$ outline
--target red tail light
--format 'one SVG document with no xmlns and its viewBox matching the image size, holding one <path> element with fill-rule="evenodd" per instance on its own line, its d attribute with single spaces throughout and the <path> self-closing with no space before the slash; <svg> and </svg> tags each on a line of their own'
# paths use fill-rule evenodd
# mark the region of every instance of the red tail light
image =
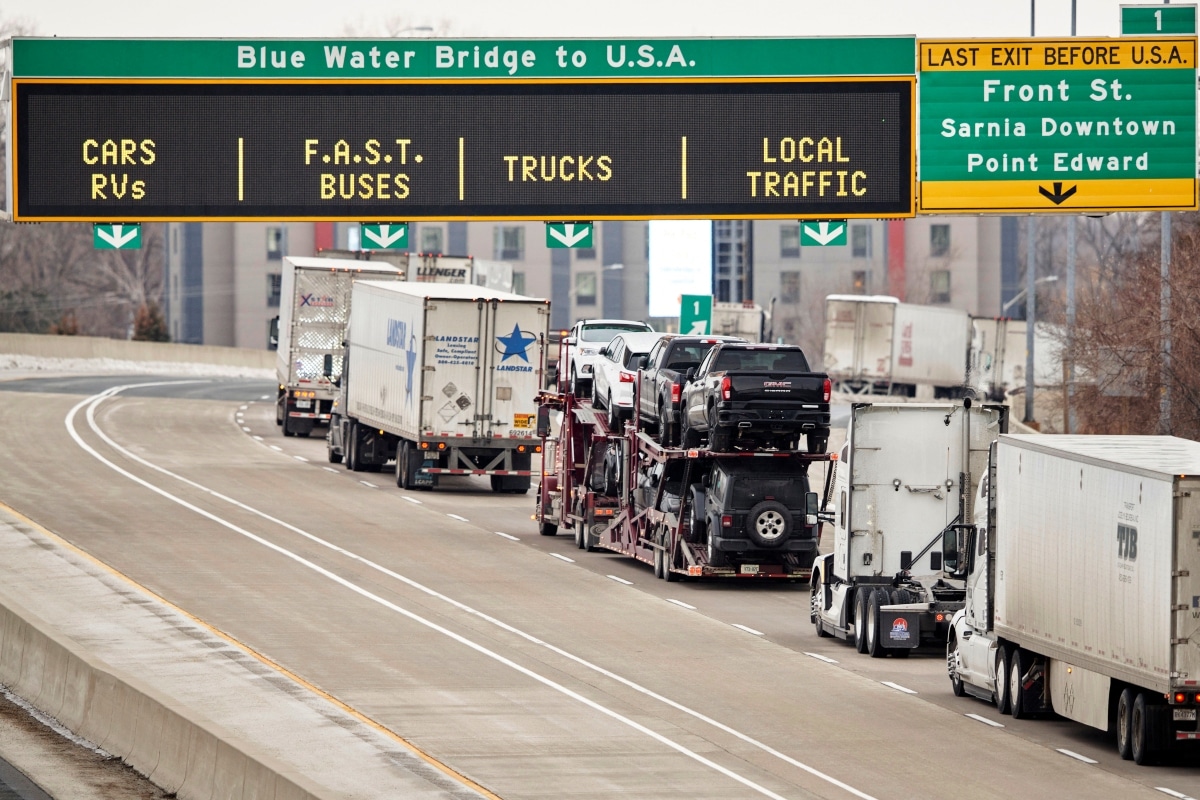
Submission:
<svg viewBox="0 0 1200 800">
<path fill-rule="evenodd" d="M 721 380 L 720 391 L 721 399 L 727 401 L 731 399 L 731 378 L 727 376 Z M 826 400 L 828 400 L 828 379 L 826 382 Z"/>
<path fill-rule="evenodd" d="M 830 379 L 826 378 L 823 384 L 823 402 L 829 402 L 831 398 L 831 383 Z"/>
<path fill-rule="evenodd" d="M 672 404 L 678 404 L 681 400 L 681 386 L 678 384 L 673 384 L 671 388 L 671 398 Z"/>
<path fill-rule="evenodd" d="M 630 383 L 634 382 L 635 378 L 634 374 L 623 371 L 619 373 L 619 383 Z"/>
<path fill-rule="evenodd" d="M 722 527 L 732 527 L 733 524 L 731 515 L 723 515 L 721 518 Z"/>
</svg>

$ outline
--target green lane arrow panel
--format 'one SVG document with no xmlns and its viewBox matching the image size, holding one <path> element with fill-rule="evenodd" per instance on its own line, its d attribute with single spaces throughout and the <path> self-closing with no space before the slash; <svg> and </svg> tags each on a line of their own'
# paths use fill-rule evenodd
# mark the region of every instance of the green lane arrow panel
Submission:
<svg viewBox="0 0 1200 800">
<path fill-rule="evenodd" d="M 801 223 L 801 231 L 800 242 L 802 246 L 843 246 L 847 244 L 847 232 L 848 226 L 845 220 L 836 220 L 834 221 L 805 221 Z"/>
<path fill-rule="evenodd" d="M 95 249 L 140 249 L 142 245 L 141 224 L 93 224 L 93 243 Z"/>
<path fill-rule="evenodd" d="M 578 222 L 576 223 L 546 223 L 546 244 L 548 248 L 593 248 L 594 224 L 589 222 Z"/>
<path fill-rule="evenodd" d="M 711 333 L 712 319 L 712 307 L 713 299 L 711 295 L 681 295 L 680 326 L 679 330 L 682 335 L 707 335 Z"/>
<path fill-rule="evenodd" d="M 408 245 L 408 223 L 360 223 L 360 247 L 365 250 L 378 249 L 406 249 Z"/>
<path fill-rule="evenodd" d="M 1196 4 L 1159 4 L 1157 5 L 1121 5 L 1120 10 L 1121 35 L 1151 36 L 1156 35 L 1184 35 L 1196 33 Z"/>
</svg>

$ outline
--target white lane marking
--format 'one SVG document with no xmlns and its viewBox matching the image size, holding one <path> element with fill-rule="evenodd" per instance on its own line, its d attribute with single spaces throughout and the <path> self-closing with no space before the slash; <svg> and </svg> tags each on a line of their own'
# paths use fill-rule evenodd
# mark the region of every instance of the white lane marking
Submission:
<svg viewBox="0 0 1200 800">
<path fill-rule="evenodd" d="M 625 585 L 633 585 L 633 582 L 619 577 L 614 575 L 607 575 L 608 578 L 615 581 Z"/>
<path fill-rule="evenodd" d="M 469 521 L 468 519 L 459 515 L 451 513 L 448 513 L 447 516 L 454 519 L 465 522 Z"/>
<path fill-rule="evenodd" d="M 764 633 L 743 625 L 734 623 L 732 626 L 746 632 L 757 636 L 761 636 L 765 635 Z"/>
<path fill-rule="evenodd" d="M 242 405 L 238 407 L 239 412 L 240 411 L 245 411 L 248 407 L 247 403 Z"/>
<path fill-rule="evenodd" d="M 581 694 L 466 637 L 379 596 L 291 551 L 188 502 L 110 462 L 83 440 L 73 427 L 74 415 L 89 401 L 88 425 L 99 434 L 94 415 L 96 406 L 109 396 L 106 391 L 97 396 L 80 401 L 66 416 L 67 431 L 80 447 L 107 467 L 174 503 L 277 553 L 347 589 L 358 595 L 444 636 L 529 678 L 643 734 L 676 752 L 723 775 L 772 800 L 788 800 L 781 795 L 731 770 L 626 716 Z M 122 449 L 114 443 L 115 450 Z"/>
<path fill-rule="evenodd" d="M 376 489 L 380 487 L 364 480 L 360 480 L 359 483 L 369 488 Z"/>
<path fill-rule="evenodd" d="M 270 396 L 269 395 L 265 395 L 260 397 L 260 400 L 266 400 L 270 399 Z"/>
<path fill-rule="evenodd" d="M 497 531 L 493 533 L 497 535 L 513 541 L 520 541 L 519 537 L 503 532 Z"/>
<path fill-rule="evenodd" d="M 882 685 L 888 686 L 888 687 L 907 694 L 914 695 L 919 694 L 915 691 L 890 681 L 881 681 Z"/>
<path fill-rule="evenodd" d="M 276 451 L 281 452 L 282 452 L 282 447 L 281 447 L 277 445 L 269 445 L 270 448 Z"/>
<path fill-rule="evenodd" d="M 242 430 L 245 432 L 250 432 L 251 430 L 251 428 L 242 426 Z"/>
<path fill-rule="evenodd" d="M 679 600 L 668 598 L 666 601 L 689 610 L 696 610 L 696 607 Z"/>
<path fill-rule="evenodd" d="M 1161 792 L 1173 797 L 1178 798 L 1178 800 L 1195 800 L 1190 796 L 1165 787 L 1155 787 L 1157 791 Z"/>
<path fill-rule="evenodd" d="M 263 441 L 263 437 L 258 435 L 254 435 L 253 438 L 258 441 Z"/>
<path fill-rule="evenodd" d="M 324 470 L 333 473 L 338 474 L 340 471 L 332 467 L 324 466 L 326 467 L 323 467 Z"/>
<path fill-rule="evenodd" d="M 293 456 L 293 458 L 299 461 L 303 462 L 307 462 L 310 460 L 305 457 L 301 456 L 296 455 L 298 456 Z"/>
<path fill-rule="evenodd" d="M 402 499 L 414 504 L 423 504 L 423 501 L 404 495 L 402 495 Z"/>
<path fill-rule="evenodd" d="M 561 560 L 568 563 L 574 563 L 576 562 L 572 559 L 557 553 L 550 553 L 551 556 Z"/>
<path fill-rule="evenodd" d="M 970 713 L 963 715 L 972 719 L 987 725 L 998 728 L 1005 728 L 1003 724 L 974 713 Z"/>
<path fill-rule="evenodd" d="M 815 659 L 831 664 L 835 664 L 839 663 L 838 661 L 820 654 L 805 651 L 805 655 L 807 655 Z"/>
<path fill-rule="evenodd" d="M 1057 751 L 1058 752 L 1069 757 L 1087 764 L 1097 764 L 1098 761 L 1069 750 L 1062 748 L 1058 748 Z"/>
<path fill-rule="evenodd" d="M 80 402 L 68 414 L 65 422 L 70 434 L 80 447 L 109 468 L 157 493 L 294 560 L 365 596 L 475 649 L 479 646 L 416 615 L 389 603 L 287 550 L 196 507 L 133 475 L 105 458 L 85 443 L 71 425 L 77 410 L 90 401 L 92 405 L 87 412 L 89 427 L 112 448 L 131 460 L 270 522 L 423 593 L 564 658 L 725 733 L 862 800 L 878 799 L 840 780 L 730 726 L 581 657 L 554 645 L 392 570 L 289 523 L 150 462 L 122 447 L 98 428 L 94 416 L 95 407 L 105 400 L 130 386 L 113 388 Z M 777 796 L 701 756 L 685 750 L 679 745 L 622 717 L 614 717 L 657 740 L 735 780 L 773 797 Z M 552 687 L 610 716 L 616 714 L 553 683 Z M 545 684 L 548 680 L 487 651 L 482 651 Z M 180 382 L 171 381 L 138 386 L 168 385 Z M 757 633 L 740 625 L 734 626 Z"/>
</svg>

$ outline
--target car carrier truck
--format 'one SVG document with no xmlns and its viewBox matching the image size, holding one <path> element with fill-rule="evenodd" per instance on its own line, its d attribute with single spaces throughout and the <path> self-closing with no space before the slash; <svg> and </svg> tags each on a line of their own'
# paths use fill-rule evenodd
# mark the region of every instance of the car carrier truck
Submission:
<svg viewBox="0 0 1200 800">
<path fill-rule="evenodd" d="M 1169 749 L 1196 742 L 1200 689 L 1200 443 L 1167 436 L 1063 436 L 1003 435 L 992 445 L 987 474 L 981 483 L 973 527 L 946 531 L 945 565 L 966 580 L 966 607 L 954 616 L 947 646 L 947 664 L 953 692 L 996 702 L 1001 712 L 1018 718 L 1049 711 L 1115 735 L 1118 754 L 1139 764 L 1150 763 Z"/>
<path fill-rule="evenodd" d="M 401 488 L 433 488 L 441 475 L 488 475 L 493 491 L 523 493 L 530 489 L 532 456 L 541 447 L 535 436 L 538 392 L 542 384 L 549 319 L 549 302 L 471 285 L 404 282 L 360 281 L 354 284 L 347 353 L 336 419 L 327 438 L 330 462 L 345 460 L 348 469 L 377 471 L 395 459 L 396 481 Z"/>
<path fill-rule="evenodd" d="M 405 280 L 403 267 L 383 261 L 288 256 L 282 260 L 280 316 L 278 322 L 276 366 L 278 385 L 276 420 L 286 436 L 308 436 L 315 425 L 329 422 L 337 391 L 336 384 L 342 373 L 345 332 L 350 310 L 352 283 L 363 278 Z"/>
<path fill-rule="evenodd" d="M 853 641 L 858 651 L 877 657 L 888 655 L 905 656 L 925 641 L 944 645 L 952 614 L 964 606 L 965 583 L 946 574 L 942 549 L 945 530 L 972 523 L 971 507 L 979 479 L 986 469 L 989 443 L 1007 429 L 1007 407 L 996 405 L 975 405 L 968 398 L 959 403 L 911 404 L 853 404 L 845 444 L 837 459 L 829 506 L 833 509 L 833 549 L 814 565 L 810 618 L 819 637 L 831 635 Z"/>
</svg>

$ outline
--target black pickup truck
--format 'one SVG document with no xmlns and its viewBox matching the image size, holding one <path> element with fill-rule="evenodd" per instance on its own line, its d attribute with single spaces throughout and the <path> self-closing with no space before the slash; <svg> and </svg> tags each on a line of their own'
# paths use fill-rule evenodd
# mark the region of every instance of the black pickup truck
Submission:
<svg viewBox="0 0 1200 800">
<path fill-rule="evenodd" d="M 660 340 L 649 352 L 645 366 L 638 373 L 638 388 L 640 426 L 654 435 L 662 445 L 669 447 L 678 445 L 680 440 L 679 413 L 683 378 L 688 369 L 697 369 L 707 353 L 715 344 L 729 342 L 745 342 L 741 338 L 726 336 L 667 336 Z"/>
<path fill-rule="evenodd" d="M 812 372 L 802 350 L 796 346 L 723 343 L 713 347 L 695 372 L 685 382 L 682 393 L 682 438 L 684 447 L 699 447 L 704 438 L 708 438 L 708 448 L 715 452 L 728 452 L 734 449 L 798 450 L 800 436 L 805 435 L 808 453 L 825 453 L 830 431 L 830 408 L 831 384 L 827 374 Z"/>
</svg>

